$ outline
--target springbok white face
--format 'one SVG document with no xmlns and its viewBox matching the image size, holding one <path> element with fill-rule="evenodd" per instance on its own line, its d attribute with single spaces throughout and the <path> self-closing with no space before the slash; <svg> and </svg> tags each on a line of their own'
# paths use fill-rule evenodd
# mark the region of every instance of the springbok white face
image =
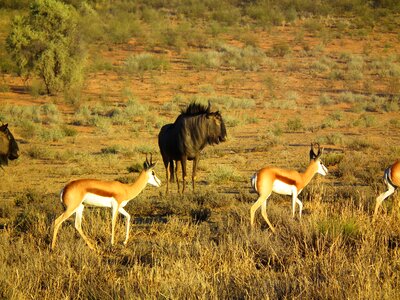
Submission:
<svg viewBox="0 0 400 300">
<path fill-rule="evenodd" d="M 318 166 L 318 168 L 317 173 L 323 176 L 326 176 L 328 173 L 328 169 L 325 167 L 320 159 L 317 160 Z"/>
<path fill-rule="evenodd" d="M 148 184 L 150 184 L 156 187 L 160 187 L 161 185 L 161 180 L 156 176 L 155 172 L 151 167 L 151 169 L 147 171 L 149 175 Z"/>
</svg>

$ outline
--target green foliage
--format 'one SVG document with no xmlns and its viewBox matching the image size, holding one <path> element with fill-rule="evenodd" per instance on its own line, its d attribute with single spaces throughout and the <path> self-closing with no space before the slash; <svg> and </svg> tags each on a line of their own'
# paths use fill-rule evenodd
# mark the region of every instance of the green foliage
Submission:
<svg viewBox="0 0 400 300">
<path fill-rule="evenodd" d="M 287 120 L 286 125 L 288 131 L 293 132 L 299 131 L 303 129 L 304 127 L 302 122 L 300 118 L 296 117 L 297 118 Z"/>
<path fill-rule="evenodd" d="M 17 65 L 19 70 L 19 74 L 25 76 L 30 76 L 32 73 L 39 76 L 43 81 L 46 87 L 46 93 L 51 94 L 56 93 L 73 85 L 77 85 L 83 81 L 83 69 L 85 60 L 85 56 L 81 47 L 77 28 L 78 20 L 78 14 L 74 8 L 61 2 L 54 0 L 37 0 L 30 7 L 29 16 L 19 16 L 15 17 L 11 26 L 11 31 L 7 38 L 7 48 Z"/>
</svg>

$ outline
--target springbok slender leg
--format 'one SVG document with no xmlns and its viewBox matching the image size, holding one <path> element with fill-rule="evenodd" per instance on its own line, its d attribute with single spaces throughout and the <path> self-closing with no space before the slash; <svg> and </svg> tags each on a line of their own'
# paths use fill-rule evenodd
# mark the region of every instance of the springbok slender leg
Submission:
<svg viewBox="0 0 400 300">
<path fill-rule="evenodd" d="M 379 195 L 376 199 L 376 203 L 374 211 L 374 218 L 376 217 L 378 209 L 384 200 L 388 197 L 394 193 L 395 189 L 391 184 L 387 184 L 388 190 L 385 192 Z"/>
<path fill-rule="evenodd" d="M 73 208 L 75 209 L 68 209 L 57 218 L 54 222 L 53 236 L 52 240 L 51 249 L 55 249 L 54 248 L 56 244 L 57 236 L 59 229 L 63 222 L 76 212 L 77 208 Z M 75 225 L 77 221 L 75 219 Z M 75 218 L 77 218 L 76 216 Z"/>
<path fill-rule="evenodd" d="M 275 232 L 275 230 L 268 218 L 266 211 L 267 201 L 267 200 L 271 194 L 272 191 L 268 191 L 268 193 L 262 194 L 260 195 L 258 199 L 251 207 L 250 212 L 251 222 L 251 226 L 254 227 L 254 225 L 255 213 L 260 206 L 262 207 L 261 212 L 263 217 L 272 231 Z"/>
<path fill-rule="evenodd" d="M 267 223 L 273 233 L 275 233 L 275 230 L 268 218 L 266 210 L 267 206 L 267 200 L 266 200 L 262 203 L 261 208 L 261 213 L 264 219 Z"/>
<path fill-rule="evenodd" d="M 112 230 L 111 241 L 111 245 L 114 245 L 114 238 L 115 228 L 118 214 L 119 206 L 118 208 L 118 204 L 115 200 L 115 203 L 112 203 Z"/>
<path fill-rule="evenodd" d="M 125 216 L 126 220 L 126 230 L 124 244 L 125 245 L 127 244 L 129 236 L 130 224 L 131 217 L 130 215 L 124 208 L 120 207 L 118 210 L 121 214 Z"/>
<path fill-rule="evenodd" d="M 81 225 L 82 223 L 82 215 L 84 207 L 84 205 L 82 204 L 80 204 L 76 211 L 75 222 L 75 227 L 79 233 L 85 241 L 89 247 L 90 248 L 93 250 L 95 250 L 95 248 L 85 234 L 83 233 Z"/>
</svg>

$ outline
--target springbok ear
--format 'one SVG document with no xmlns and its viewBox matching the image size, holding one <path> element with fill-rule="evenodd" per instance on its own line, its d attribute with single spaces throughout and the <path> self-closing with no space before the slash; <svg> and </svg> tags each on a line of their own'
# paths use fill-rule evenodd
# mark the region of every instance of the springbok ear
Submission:
<svg viewBox="0 0 400 300">
<path fill-rule="evenodd" d="M 312 160 L 316 158 L 316 155 L 314 151 L 314 143 L 311 143 L 310 148 L 309 157 L 310 155 L 310 160 Z"/>
</svg>

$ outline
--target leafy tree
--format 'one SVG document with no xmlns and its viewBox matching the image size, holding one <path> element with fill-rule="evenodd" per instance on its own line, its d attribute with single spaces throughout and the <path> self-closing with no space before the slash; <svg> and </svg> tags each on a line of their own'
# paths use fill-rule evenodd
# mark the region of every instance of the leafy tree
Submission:
<svg viewBox="0 0 400 300">
<path fill-rule="evenodd" d="M 55 0 L 36 0 L 30 7 L 28 16 L 19 16 L 15 17 L 12 23 L 11 30 L 7 38 L 7 48 L 17 65 L 19 70 L 19 75 L 29 77 L 32 73 L 39 76 L 44 82 L 48 94 L 53 94 L 64 89 L 83 82 L 83 70 L 85 59 L 85 55 L 79 37 L 77 25 L 79 20 L 79 16 L 74 7 Z"/>
</svg>

